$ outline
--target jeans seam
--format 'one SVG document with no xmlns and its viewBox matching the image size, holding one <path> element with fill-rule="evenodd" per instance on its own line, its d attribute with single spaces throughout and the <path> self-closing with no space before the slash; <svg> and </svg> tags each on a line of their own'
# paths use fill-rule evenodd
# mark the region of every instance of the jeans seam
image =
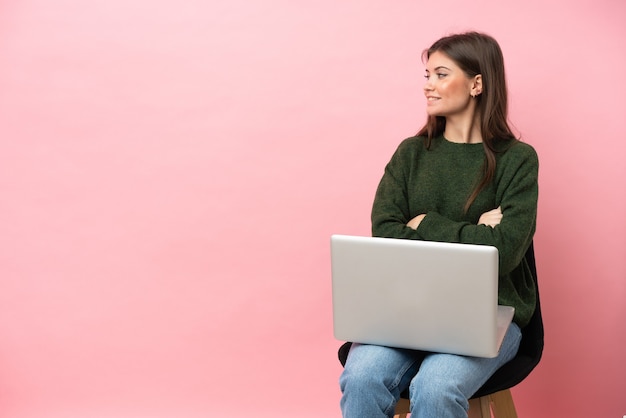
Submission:
<svg viewBox="0 0 626 418">
<path fill-rule="evenodd" d="M 419 360 L 415 359 L 414 360 L 406 362 L 405 366 L 402 367 L 396 375 L 394 379 L 388 387 L 389 392 L 392 393 L 396 390 L 404 377 L 409 370 Z M 385 409 L 384 413 L 388 415 L 389 411 L 393 409 L 395 412 L 395 406 L 398 400 L 395 397 L 386 409 Z M 400 397 L 401 390 L 398 390 L 398 398 Z"/>
</svg>

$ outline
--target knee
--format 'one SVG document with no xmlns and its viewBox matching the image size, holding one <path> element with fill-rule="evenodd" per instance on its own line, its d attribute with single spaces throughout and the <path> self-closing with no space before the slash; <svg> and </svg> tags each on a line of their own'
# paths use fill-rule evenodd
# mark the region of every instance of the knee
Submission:
<svg viewBox="0 0 626 418">
<path fill-rule="evenodd" d="M 350 364 L 349 361 L 340 376 L 339 382 L 342 393 L 349 391 L 367 392 L 385 387 L 384 383 L 379 374 L 373 371 L 371 367 L 367 367 L 367 365 L 355 364 Z"/>
<path fill-rule="evenodd" d="M 343 371 L 340 377 L 340 387 L 343 393 L 347 389 L 353 389 L 365 392 L 372 391 L 384 391 L 391 387 L 398 372 L 397 368 L 401 368 L 397 361 L 398 353 L 394 350 L 385 347 L 366 345 L 353 345 L 348 357 Z"/>
<path fill-rule="evenodd" d="M 414 408 L 420 408 L 430 411 L 441 410 L 441 407 L 448 411 L 448 408 L 457 409 L 461 408 L 467 411 L 469 407 L 469 402 L 458 385 L 448 376 L 422 376 L 419 372 L 411 382 L 410 387 L 410 392 L 411 402 Z"/>
<path fill-rule="evenodd" d="M 393 416 L 394 408 L 398 398 L 390 388 L 386 385 L 384 376 L 376 371 L 372 366 L 355 364 L 351 365 L 348 362 L 339 380 L 342 396 L 340 402 L 344 417 L 389 417 Z"/>
</svg>

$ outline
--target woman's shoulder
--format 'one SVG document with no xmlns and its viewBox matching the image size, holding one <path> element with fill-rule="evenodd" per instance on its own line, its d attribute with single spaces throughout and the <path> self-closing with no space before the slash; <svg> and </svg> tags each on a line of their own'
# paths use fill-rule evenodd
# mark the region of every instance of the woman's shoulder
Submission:
<svg viewBox="0 0 626 418">
<path fill-rule="evenodd" d="M 422 136 L 413 136 L 404 139 L 400 143 L 397 148 L 397 153 L 413 153 L 418 152 L 426 148 L 426 137 Z"/>
<path fill-rule="evenodd" d="M 405 139 L 401 141 L 400 146 L 412 147 L 419 146 L 423 146 L 426 140 L 426 136 L 419 136 L 415 135 L 417 136 L 412 136 Z"/>
<path fill-rule="evenodd" d="M 522 176 L 537 172 L 539 168 L 539 162 L 537 153 L 533 146 L 525 142 L 517 140 L 511 142 L 502 154 L 496 154 L 497 162 L 497 171 L 504 175 L 508 174 L 513 176 L 522 175 Z"/>
<path fill-rule="evenodd" d="M 417 157 L 425 151 L 424 137 L 417 136 L 413 136 L 403 139 L 397 146 L 389 162 L 389 167 L 396 166 L 409 167 L 420 157 Z"/>
<path fill-rule="evenodd" d="M 537 153 L 533 146 L 527 143 L 520 140 L 514 139 L 516 140 L 510 140 L 502 141 L 498 148 L 502 151 L 502 157 L 508 159 L 537 160 L 538 158 Z"/>
</svg>

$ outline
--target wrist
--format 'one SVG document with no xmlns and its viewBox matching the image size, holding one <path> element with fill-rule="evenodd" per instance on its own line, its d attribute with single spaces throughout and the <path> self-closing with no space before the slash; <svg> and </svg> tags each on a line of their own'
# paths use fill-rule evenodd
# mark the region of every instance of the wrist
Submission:
<svg viewBox="0 0 626 418">
<path fill-rule="evenodd" d="M 411 219 L 407 224 L 407 226 L 415 230 L 419 227 L 419 225 L 424 218 L 425 218 L 426 214 L 421 214 Z"/>
</svg>

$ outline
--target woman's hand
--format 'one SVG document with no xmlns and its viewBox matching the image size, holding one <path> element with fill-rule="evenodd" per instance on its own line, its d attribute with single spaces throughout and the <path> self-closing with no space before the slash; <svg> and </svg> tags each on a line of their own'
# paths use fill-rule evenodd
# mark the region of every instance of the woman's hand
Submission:
<svg viewBox="0 0 626 418">
<path fill-rule="evenodd" d="M 419 225 L 426 215 L 427 214 L 421 214 L 411 219 L 407 224 L 407 226 L 415 230 L 417 229 Z"/>
<path fill-rule="evenodd" d="M 485 225 L 489 226 L 493 228 L 500 223 L 503 216 L 502 214 L 501 207 L 492 210 L 484 213 L 479 217 L 478 225 Z"/>
</svg>

